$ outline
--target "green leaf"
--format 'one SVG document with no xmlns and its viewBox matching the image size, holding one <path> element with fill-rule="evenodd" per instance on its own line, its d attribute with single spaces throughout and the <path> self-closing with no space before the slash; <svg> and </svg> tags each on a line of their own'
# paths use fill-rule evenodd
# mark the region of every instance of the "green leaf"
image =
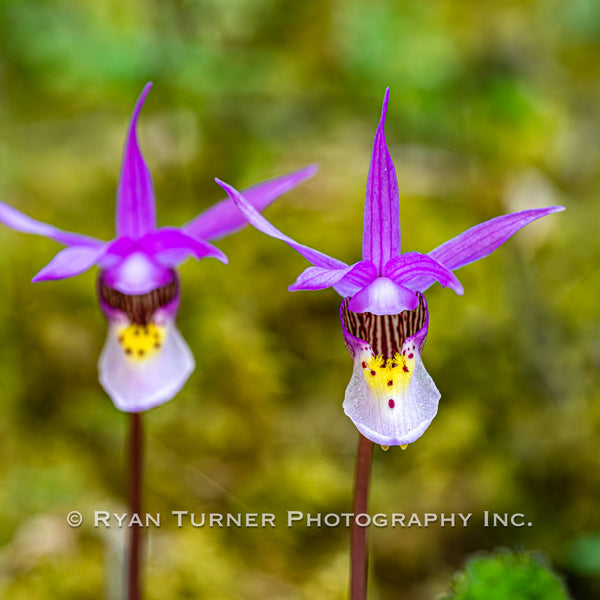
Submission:
<svg viewBox="0 0 600 600">
<path fill-rule="evenodd" d="M 444 600 L 505 600 L 509 598 L 513 600 L 566 600 L 568 596 L 560 579 L 553 573 L 540 555 L 527 552 L 516 553 L 504 551 L 491 556 L 473 558 L 467 565 L 465 571 L 457 574 L 452 585 L 452 591 Z"/>
</svg>

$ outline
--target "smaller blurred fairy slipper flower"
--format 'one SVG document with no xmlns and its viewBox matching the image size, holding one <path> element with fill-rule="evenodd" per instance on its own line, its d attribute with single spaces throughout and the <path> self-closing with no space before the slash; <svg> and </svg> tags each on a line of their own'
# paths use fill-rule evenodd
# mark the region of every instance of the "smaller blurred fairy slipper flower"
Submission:
<svg viewBox="0 0 600 600">
<path fill-rule="evenodd" d="M 421 355 L 428 331 L 429 317 L 427 303 L 423 294 L 436 281 L 462 295 L 464 289 L 452 271 L 487 256 L 523 227 L 535 220 L 565 209 L 561 206 L 520 211 L 492 219 L 471 228 L 427 254 L 412 252 L 401 253 L 400 243 L 399 193 L 395 170 L 386 143 L 384 130 L 389 94 L 389 88 L 385 94 L 381 116 L 375 137 L 366 190 L 361 261 L 349 265 L 297 242 L 276 229 L 253 207 L 250 197 L 217 180 L 253 226 L 271 237 L 284 241 L 312 263 L 297 279 L 289 290 L 316 290 L 332 287 L 344 298 L 341 305 L 341 322 L 346 345 L 354 361 L 354 370 L 345 395 L 344 410 L 364 437 L 384 446 L 411 444 L 424 433 L 436 415 L 440 394 L 424 366 Z"/>
<path fill-rule="evenodd" d="M 213 257 L 227 264 L 227 256 L 208 241 L 230 234 L 247 224 L 232 201 L 225 199 L 181 227 L 156 227 L 155 200 L 151 175 L 138 146 L 136 127 L 139 114 L 152 84 L 148 82 L 137 101 L 129 127 L 117 193 L 116 238 L 107 242 L 80 234 L 66 232 L 33 219 L 0 201 L 0 222 L 18 231 L 45 236 L 67 246 L 33 278 L 33 282 L 66 278 L 82 273 L 94 265 L 99 265 L 98 288 L 99 304 L 109 324 L 108 337 L 99 361 L 100 382 L 117 407 L 125 412 L 140 412 L 168 401 L 182 388 L 195 367 L 193 355 L 176 327 L 175 320 L 180 300 L 180 283 L 176 267 L 190 256 L 197 259 Z M 280 196 L 314 174 L 316 167 L 310 167 L 258 184 L 244 192 L 253 209 L 260 211 Z"/>
</svg>

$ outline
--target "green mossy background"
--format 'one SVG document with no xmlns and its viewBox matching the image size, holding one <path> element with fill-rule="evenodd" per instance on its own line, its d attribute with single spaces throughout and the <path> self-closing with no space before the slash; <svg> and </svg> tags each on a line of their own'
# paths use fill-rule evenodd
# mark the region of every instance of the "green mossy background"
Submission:
<svg viewBox="0 0 600 600">
<path fill-rule="evenodd" d="M 140 142 L 154 178 L 160 225 L 184 223 L 222 197 L 214 176 L 240 188 L 316 161 L 320 173 L 266 210 L 267 217 L 288 234 L 350 263 L 359 258 L 364 192 L 372 142 L 386 85 L 392 87 L 386 130 L 400 185 L 403 249 L 425 252 L 482 220 L 517 209 L 560 203 L 568 210 L 526 228 L 493 255 L 457 272 L 466 290 L 462 299 L 436 285 L 429 291 L 430 333 L 423 358 L 442 394 L 438 416 L 424 436 L 406 450 L 375 451 L 371 510 L 380 513 L 474 513 L 468 528 L 371 529 L 370 599 L 430 600 L 449 591 L 454 575 L 473 554 L 503 547 L 541 551 L 577 600 L 600 597 L 600 395 L 600 5 L 592 0 L 429 1 L 305 0 L 204 0 L 150 1 L 0 0 L 0 198 L 35 217 L 67 229 L 109 239 L 113 235 L 114 199 L 127 123 L 137 95 L 148 80 L 155 82 L 139 123 Z M 349 512 L 357 432 L 340 408 L 351 367 L 338 324 L 339 297 L 332 291 L 290 294 L 286 288 L 308 263 L 285 245 L 249 229 L 217 243 L 230 259 L 228 267 L 210 259 L 182 266 L 183 294 L 179 326 L 197 358 L 197 369 L 177 399 L 147 414 L 145 510 L 165 516 L 172 511 L 277 513 L 280 526 L 274 529 L 177 529 L 171 522 L 152 532 L 144 575 L 147 599 L 343 599 L 348 587 L 348 530 L 284 526 L 286 511 Z M 121 598 L 122 531 L 96 529 L 88 522 L 93 510 L 126 511 L 125 415 L 117 412 L 98 384 L 96 364 L 107 330 L 96 304 L 93 271 L 67 281 L 31 284 L 30 279 L 60 248 L 51 241 L 0 230 L 0 597 L 16 600 Z M 482 527 L 482 511 L 525 514 L 532 527 Z M 79 509 L 88 520 L 77 530 L 66 527 L 65 516 Z"/>
</svg>

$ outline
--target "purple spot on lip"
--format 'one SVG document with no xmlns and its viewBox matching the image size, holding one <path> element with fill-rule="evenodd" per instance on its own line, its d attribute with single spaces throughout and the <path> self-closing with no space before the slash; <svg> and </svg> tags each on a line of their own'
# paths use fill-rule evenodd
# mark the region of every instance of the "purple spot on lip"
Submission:
<svg viewBox="0 0 600 600">
<path fill-rule="evenodd" d="M 395 401 L 393 399 L 389 399 L 388 404 L 391 409 L 393 409 L 395 406 Z"/>
</svg>

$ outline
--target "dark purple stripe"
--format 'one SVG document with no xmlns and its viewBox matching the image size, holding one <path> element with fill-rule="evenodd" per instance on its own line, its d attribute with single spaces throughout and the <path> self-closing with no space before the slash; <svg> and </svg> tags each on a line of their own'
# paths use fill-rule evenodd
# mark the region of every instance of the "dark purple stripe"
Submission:
<svg viewBox="0 0 600 600">
<path fill-rule="evenodd" d="M 349 298 L 344 299 L 342 306 L 342 312 L 344 324 L 349 333 L 369 344 L 376 355 L 382 355 L 387 359 L 392 358 L 396 353 L 400 352 L 405 339 L 413 335 L 423 327 L 426 317 L 426 309 L 423 294 L 417 293 L 419 300 L 419 306 L 411 311 L 407 311 L 394 315 L 376 315 L 368 312 L 360 313 L 351 312 L 348 308 Z"/>
<path fill-rule="evenodd" d="M 175 278 L 172 282 L 165 286 L 156 289 L 146 294 L 140 295 L 128 295 L 120 292 L 101 283 L 99 289 L 103 301 L 108 305 L 125 313 L 131 322 L 138 324 L 145 325 L 149 323 L 157 309 L 168 304 L 176 297 L 178 284 Z"/>
</svg>

